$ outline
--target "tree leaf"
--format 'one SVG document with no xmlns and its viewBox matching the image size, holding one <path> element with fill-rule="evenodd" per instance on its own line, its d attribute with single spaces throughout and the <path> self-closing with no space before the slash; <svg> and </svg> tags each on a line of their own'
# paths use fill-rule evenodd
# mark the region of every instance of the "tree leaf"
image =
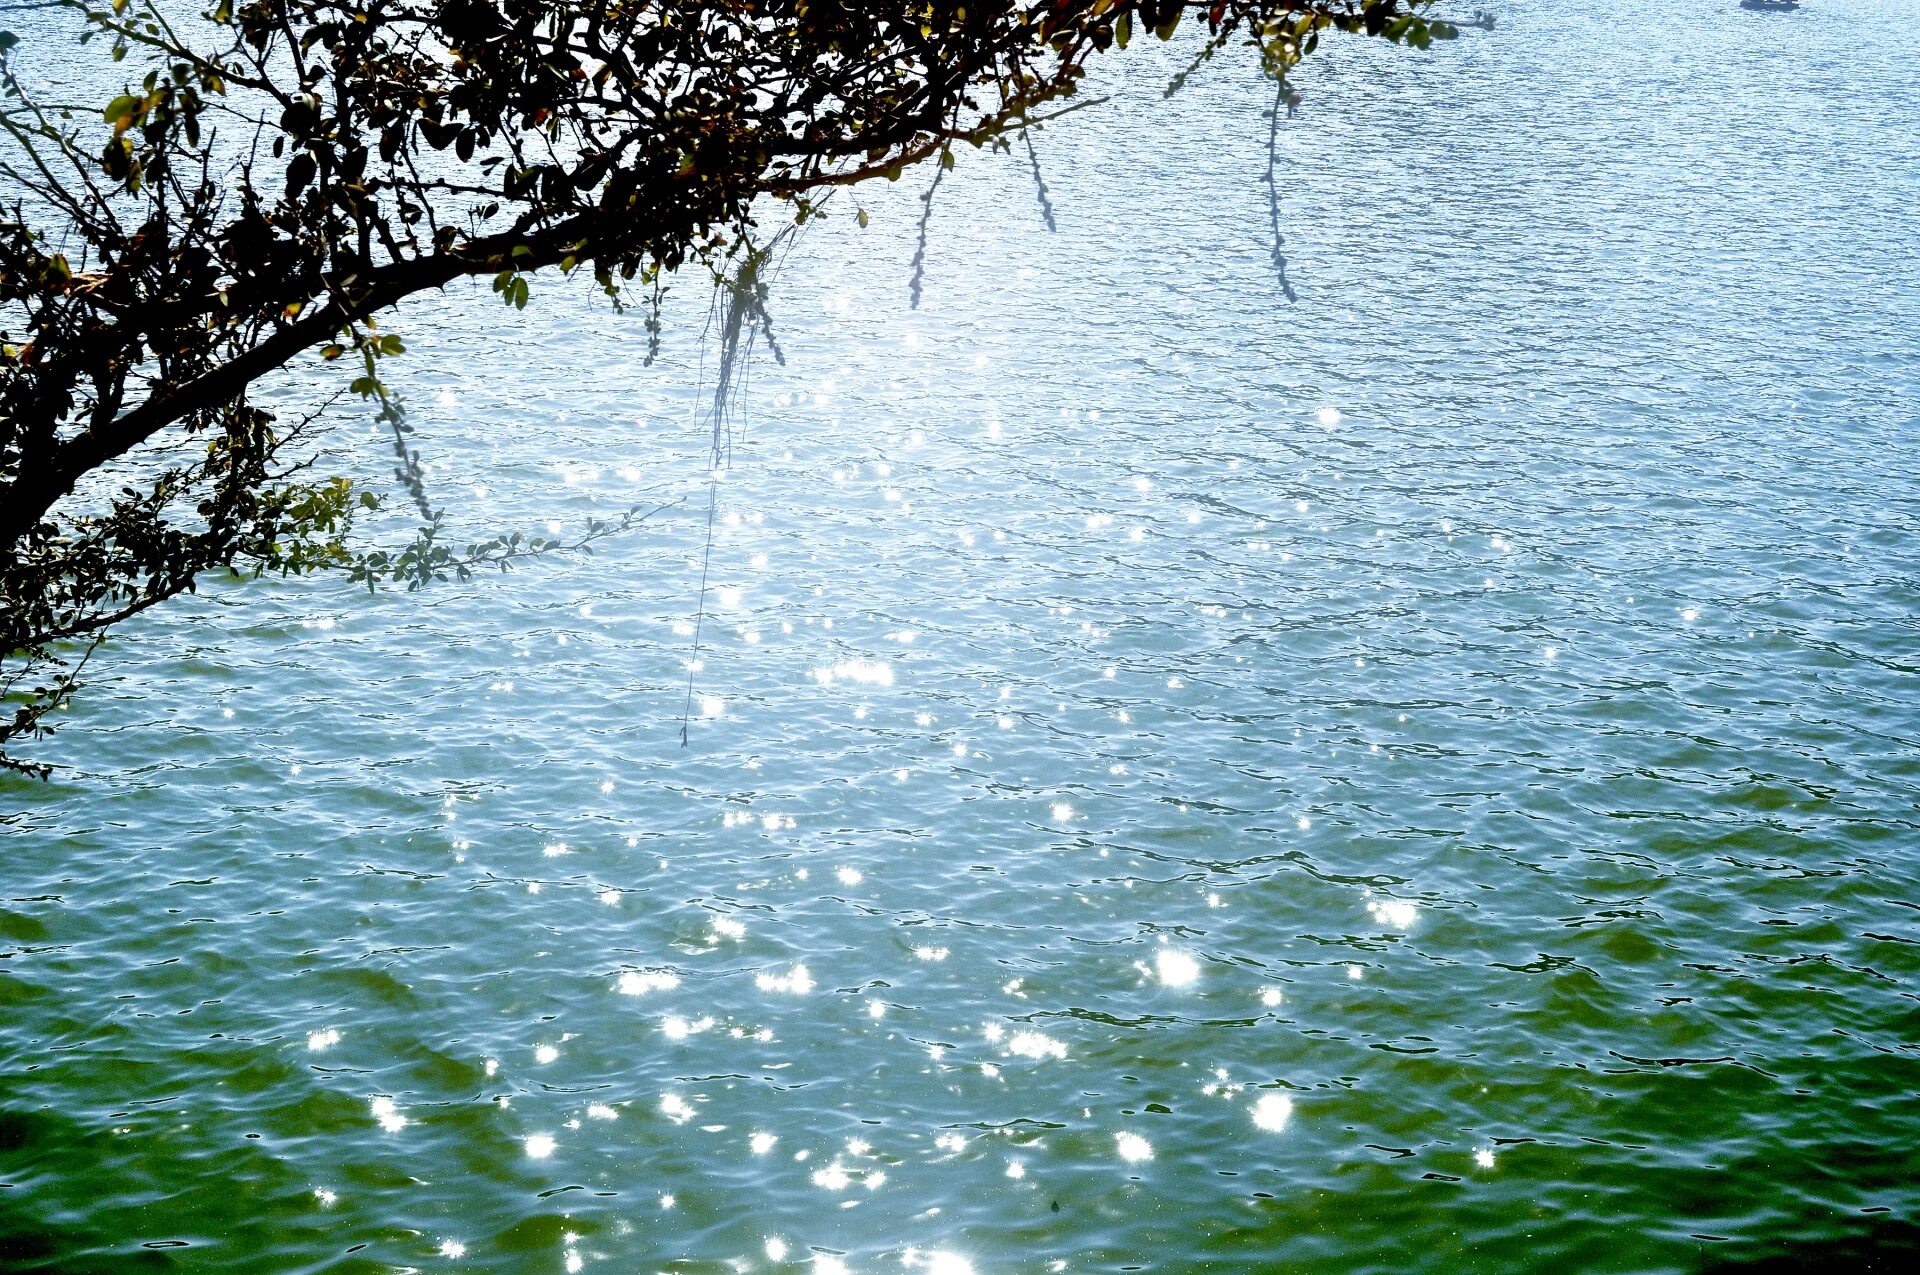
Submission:
<svg viewBox="0 0 1920 1275">
<path fill-rule="evenodd" d="M 303 150 L 289 161 L 286 173 L 287 198 L 291 199 L 296 198 L 315 176 L 317 165 L 312 153 Z"/>
</svg>

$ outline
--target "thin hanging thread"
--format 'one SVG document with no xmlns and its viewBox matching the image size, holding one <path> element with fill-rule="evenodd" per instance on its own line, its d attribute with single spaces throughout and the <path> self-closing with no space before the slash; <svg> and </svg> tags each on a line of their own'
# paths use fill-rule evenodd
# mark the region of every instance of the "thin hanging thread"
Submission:
<svg viewBox="0 0 1920 1275">
<path fill-rule="evenodd" d="M 774 339 L 762 281 L 762 264 L 774 260 L 776 251 L 783 262 L 798 224 L 787 226 L 763 249 L 749 249 L 733 279 L 719 279 L 703 332 L 700 371 L 695 385 L 704 381 L 705 348 L 722 295 L 725 299 L 719 364 L 709 417 L 713 432 L 709 462 L 708 490 L 709 501 L 692 651 L 689 660 L 680 736 L 682 748 L 689 747 L 695 679 L 701 667 L 701 652 L 717 511 L 717 494 L 723 471 L 730 470 L 733 436 L 728 404 L 736 397 L 735 370 L 759 333 L 763 333 L 777 360 L 785 362 Z M 700 410 L 696 395 L 695 420 Z"/>
<path fill-rule="evenodd" d="M 701 578 L 697 600 L 692 652 L 687 661 L 687 680 L 680 735 L 682 748 L 690 745 L 690 724 L 695 678 L 701 664 L 700 656 L 717 501 L 717 467 L 720 462 L 720 423 L 714 421 L 714 442 L 710 451 L 708 484 L 709 504 L 703 553 Z M 699 409 L 698 387 L 703 383 L 708 338 L 712 329 L 720 291 L 717 286 L 701 336 L 699 364 L 696 379 L 694 418 L 697 424 Z"/>
<path fill-rule="evenodd" d="M 695 677 L 701 666 L 700 653 L 715 519 L 718 481 L 715 473 L 709 473 L 709 506 L 708 513 L 692 654 L 689 659 L 685 702 L 683 708 L 680 741 L 683 748 L 690 745 L 690 726 Z"/>
</svg>

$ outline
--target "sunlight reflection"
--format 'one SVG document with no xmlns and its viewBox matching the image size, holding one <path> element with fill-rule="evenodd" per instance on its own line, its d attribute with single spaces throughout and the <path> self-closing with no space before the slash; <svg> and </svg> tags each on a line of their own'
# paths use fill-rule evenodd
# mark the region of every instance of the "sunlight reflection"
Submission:
<svg viewBox="0 0 1920 1275">
<path fill-rule="evenodd" d="M 1174 987 L 1190 986 L 1198 980 L 1201 965 L 1191 953 L 1178 948 L 1162 947 L 1155 953 L 1155 974 L 1163 985 Z"/>
<path fill-rule="evenodd" d="M 764 970 L 756 976 L 756 984 L 761 990 L 793 994 L 805 994 L 813 990 L 814 983 L 808 968 L 803 963 L 796 963 L 783 975 Z"/>
<path fill-rule="evenodd" d="M 692 1035 L 711 1030 L 717 1023 L 711 1016 L 690 1021 L 678 1015 L 668 1015 L 662 1022 L 663 1033 L 671 1040 L 682 1040 Z"/>
<path fill-rule="evenodd" d="M 1417 904 L 1410 900 L 1387 898 L 1370 898 L 1366 904 L 1368 910 L 1375 923 L 1384 927 L 1401 931 L 1410 930 L 1416 922 L 1419 910 Z"/>
<path fill-rule="evenodd" d="M 1264 1094 L 1257 1100 L 1251 1110 L 1252 1119 L 1257 1128 L 1270 1132 L 1278 1132 L 1284 1129 L 1290 1120 L 1293 1110 L 1293 1101 L 1290 1095 L 1275 1092 Z"/>
<path fill-rule="evenodd" d="M 837 681 L 849 681 L 859 685 L 876 686 L 892 686 L 896 678 L 891 664 L 883 661 L 849 660 L 830 666 L 816 667 L 809 675 L 822 686 L 831 686 Z"/>
<path fill-rule="evenodd" d="M 385 1132 L 396 1133 L 405 1128 L 409 1122 L 407 1117 L 399 1112 L 397 1105 L 390 1096 L 376 1096 L 370 1099 L 371 1113 Z"/>
<path fill-rule="evenodd" d="M 625 995 L 639 995 L 658 990 L 669 990 L 679 987 L 681 980 L 677 975 L 668 971 L 626 971 L 621 974 L 618 981 L 618 991 Z"/>
<path fill-rule="evenodd" d="M 1024 1030 L 1014 1034 L 1007 1042 L 1007 1049 L 1012 1054 L 1035 1059 L 1066 1059 L 1067 1049 L 1065 1044 L 1038 1031 Z"/>
</svg>

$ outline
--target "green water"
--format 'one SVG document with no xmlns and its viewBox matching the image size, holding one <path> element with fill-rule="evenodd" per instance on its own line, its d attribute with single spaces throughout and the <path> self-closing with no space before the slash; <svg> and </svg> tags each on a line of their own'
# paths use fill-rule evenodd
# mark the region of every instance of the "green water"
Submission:
<svg viewBox="0 0 1920 1275">
<path fill-rule="evenodd" d="M 684 500 L 594 557 L 401 597 L 322 582 L 220 585 L 129 626 L 40 758 L 61 774 L 0 793 L 0 1270 L 621 1272 L 1608 1271 L 1907 1269 L 1920 1199 L 1920 540 L 1920 233 L 1920 23 L 1909 3 L 1835 0 L 1776 17 L 1721 4 L 1567 3 L 1499 7 L 1500 24 L 1428 55 L 1336 44 L 1301 73 L 1302 109 L 1280 132 L 1280 216 L 1298 304 L 1282 299 L 1268 257 L 1263 84 L 1226 63 L 1160 102 L 1174 58 L 1149 50 L 1113 78 L 1116 100 L 1038 139 L 1061 232 L 1043 229 L 1023 159 L 965 159 L 935 200 L 921 309 L 907 309 L 920 188 L 883 188 L 801 239 L 772 292 L 785 365 L 759 357 L 718 499 L 707 611 L 694 647 L 709 490 L 697 406 L 704 293 L 681 284 L 662 365 L 641 367 L 642 330 L 549 283 L 524 315 L 460 291 L 396 318 L 412 351 L 396 371 L 457 535 L 580 523 L 640 499 Z M 384 440 L 346 416 L 329 464 L 382 485 Z M 325 369 L 278 391 L 311 402 Z"/>
</svg>

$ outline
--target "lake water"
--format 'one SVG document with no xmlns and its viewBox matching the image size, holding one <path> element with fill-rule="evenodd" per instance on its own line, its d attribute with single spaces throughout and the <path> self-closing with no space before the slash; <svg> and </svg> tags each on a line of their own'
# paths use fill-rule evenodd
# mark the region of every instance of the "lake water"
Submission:
<svg viewBox="0 0 1920 1275">
<path fill-rule="evenodd" d="M 327 581 L 216 584 L 127 628 L 41 758 L 64 768 L 52 783 L 0 787 L 0 1267 L 9 1271 L 430 1272 L 1646 1272 L 1890 1268 L 1920 1235 L 1920 501 L 1920 18 L 1908 0 L 1815 0 L 1784 16 L 1714 2 L 1497 4 L 1498 25 L 1425 54 L 1335 41 L 1297 75 L 1302 109 L 1279 126 L 1278 214 L 1297 304 L 1284 299 L 1269 257 L 1264 83 L 1236 56 L 1160 101 L 1178 55 L 1140 47 L 1101 73 L 1114 98 L 1036 139 L 1059 230 L 1044 229 L 1025 156 L 964 155 L 933 200 L 920 308 L 908 308 L 925 173 L 860 195 L 800 238 L 771 289 L 784 366 L 757 353 L 722 482 L 708 486 L 699 283 L 677 284 L 660 363 L 642 367 L 643 325 L 547 279 L 523 315 L 464 289 L 395 317 L 412 350 L 393 370 L 456 536 L 579 525 L 637 501 L 680 501 L 596 554 L 406 596 Z M 392 491 L 382 435 L 346 412 L 330 466 Z M 336 373 L 317 368 L 280 392 L 295 405 Z M 406 537 L 404 496 L 367 541 Z"/>
</svg>

